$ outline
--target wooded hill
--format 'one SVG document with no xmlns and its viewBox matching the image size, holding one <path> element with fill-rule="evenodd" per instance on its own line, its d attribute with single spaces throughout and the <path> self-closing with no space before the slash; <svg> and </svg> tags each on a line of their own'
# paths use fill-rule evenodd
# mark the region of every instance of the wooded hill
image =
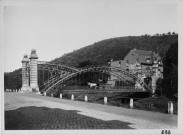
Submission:
<svg viewBox="0 0 183 135">
<path fill-rule="evenodd" d="M 93 44 L 74 51 L 70 53 L 64 55 L 51 61 L 52 62 L 58 64 L 64 64 L 76 67 L 82 67 L 94 65 L 107 65 L 107 63 L 111 60 L 109 59 L 118 60 L 123 59 L 131 49 L 135 48 L 145 50 L 150 50 L 156 52 L 164 59 L 165 55 L 171 44 L 179 43 L 178 42 L 178 35 L 174 33 L 170 33 L 159 35 L 161 34 L 159 34 L 152 36 L 145 34 L 147 35 L 137 36 L 132 36 L 113 38 L 100 41 Z M 4 74 L 5 88 L 11 88 L 13 89 L 22 87 L 21 86 L 21 69 L 18 69 L 13 72 Z"/>
<path fill-rule="evenodd" d="M 166 53 L 171 44 L 178 42 L 178 36 L 177 34 L 171 35 L 167 35 L 163 34 L 165 35 L 152 36 L 148 35 L 140 36 L 135 36 L 121 37 L 108 39 L 97 42 L 93 44 L 74 51 L 70 53 L 64 55 L 52 61 L 53 63 L 70 65 L 76 67 L 81 67 L 83 62 L 87 63 L 93 65 L 105 65 L 111 60 L 109 59 L 118 60 L 123 59 L 131 49 L 135 48 L 144 50 L 148 50 L 153 51 L 158 53 L 162 59 L 165 57 L 165 53 Z"/>
</svg>

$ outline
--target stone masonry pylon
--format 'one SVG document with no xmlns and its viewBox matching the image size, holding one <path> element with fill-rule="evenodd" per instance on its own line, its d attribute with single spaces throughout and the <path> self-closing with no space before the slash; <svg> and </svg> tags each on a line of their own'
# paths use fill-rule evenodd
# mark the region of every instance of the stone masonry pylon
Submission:
<svg viewBox="0 0 183 135">
<path fill-rule="evenodd" d="M 29 91 L 29 78 L 27 64 L 28 66 L 29 60 L 28 55 L 24 55 L 23 59 L 22 60 L 22 85 L 21 90 L 22 92 L 26 92 Z"/>
<path fill-rule="evenodd" d="M 30 87 L 32 92 L 39 92 L 38 81 L 38 76 L 37 63 L 38 55 L 37 57 L 36 50 L 34 49 L 31 50 L 30 61 Z"/>
</svg>

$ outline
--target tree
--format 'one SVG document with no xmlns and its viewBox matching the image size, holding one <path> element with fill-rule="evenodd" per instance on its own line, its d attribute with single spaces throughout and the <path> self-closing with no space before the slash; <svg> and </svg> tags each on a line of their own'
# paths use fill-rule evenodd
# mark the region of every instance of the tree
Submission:
<svg viewBox="0 0 183 135">
<path fill-rule="evenodd" d="M 156 82 L 156 90 L 155 94 L 158 96 L 162 96 L 164 94 L 162 92 L 163 88 L 162 87 L 163 83 L 163 79 L 162 78 L 158 78 L 158 80 Z"/>
<path fill-rule="evenodd" d="M 176 35 L 176 33 L 174 32 L 172 32 L 172 35 Z"/>
<path fill-rule="evenodd" d="M 171 45 L 167 52 L 165 56 L 165 59 L 163 61 L 164 65 L 163 66 L 164 71 L 163 74 L 164 77 L 163 82 L 163 90 L 166 95 L 171 98 L 172 98 L 172 96 L 178 92 L 178 43 L 175 43 Z"/>
<path fill-rule="evenodd" d="M 154 36 L 161 36 L 159 35 L 161 34 L 158 33 L 154 34 Z"/>
<path fill-rule="evenodd" d="M 91 66 L 97 65 L 97 63 L 93 61 L 88 60 L 84 60 L 86 61 L 83 61 L 78 64 L 78 68 L 81 68 Z"/>
<path fill-rule="evenodd" d="M 171 32 L 168 32 L 167 35 L 171 35 Z"/>
<path fill-rule="evenodd" d="M 21 69 L 17 69 L 19 70 L 16 70 L 12 72 L 8 73 L 4 73 L 4 88 L 7 89 L 20 89 L 22 84 L 22 76 Z"/>
</svg>

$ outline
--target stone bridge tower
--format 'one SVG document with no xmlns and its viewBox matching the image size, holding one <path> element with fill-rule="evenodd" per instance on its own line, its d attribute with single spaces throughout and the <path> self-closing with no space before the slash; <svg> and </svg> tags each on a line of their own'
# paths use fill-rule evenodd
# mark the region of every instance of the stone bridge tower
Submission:
<svg viewBox="0 0 183 135">
<path fill-rule="evenodd" d="M 30 88 L 32 92 L 39 92 L 38 81 L 38 76 L 37 61 L 38 57 L 36 53 L 36 50 L 34 49 L 31 50 L 30 61 Z"/>
<path fill-rule="evenodd" d="M 23 59 L 22 60 L 22 84 L 21 91 L 25 92 L 28 91 L 29 91 L 29 81 L 28 66 L 29 60 L 28 55 L 24 55 Z"/>
</svg>

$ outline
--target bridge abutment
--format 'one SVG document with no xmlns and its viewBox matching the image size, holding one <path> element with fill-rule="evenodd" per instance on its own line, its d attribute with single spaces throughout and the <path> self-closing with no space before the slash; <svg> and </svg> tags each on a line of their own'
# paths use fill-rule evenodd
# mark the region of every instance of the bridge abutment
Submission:
<svg viewBox="0 0 183 135">
<path fill-rule="evenodd" d="M 29 91 L 29 87 L 30 89 L 29 84 L 29 79 L 28 70 L 28 66 L 27 66 L 29 62 L 29 60 L 28 55 L 24 55 L 23 59 L 22 60 L 22 85 L 21 90 L 22 92 L 26 92 Z"/>
<path fill-rule="evenodd" d="M 30 61 L 30 88 L 32 92 L 39 92 L 38 81 L 38 76 L 37 63 L 38 55 L 37 57 L 36 50 L 34 49 L 31 50 Z"/>
</svg>

